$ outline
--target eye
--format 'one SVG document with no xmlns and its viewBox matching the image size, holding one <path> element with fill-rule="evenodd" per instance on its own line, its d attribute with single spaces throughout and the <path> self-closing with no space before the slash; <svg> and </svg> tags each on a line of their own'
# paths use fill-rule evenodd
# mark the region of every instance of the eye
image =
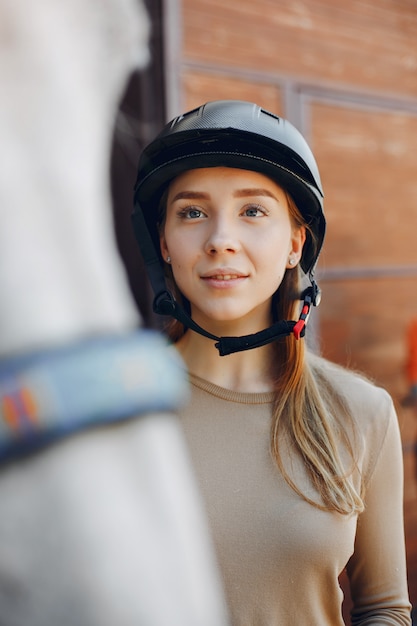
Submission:
<svg viewBox="0 0 417 626">
<path fill-rule="evenodd" d="M 192 220 L 193 219 L 197 219 L 205 216 L 205 215 L 201 209 L 197 207 L 192 206 L 181 209 L 178 213 L 178 215 L 180 218 Z"/>
<path fill-rule="evenodd" d="M 244 207 L 243 211 L 243 215 L 246 217 L 262 217 L 266 215 L 267 215 L 267 210 L 263 207 L 259 205 L 257 205 L 251 204 Z"/>
</svg>

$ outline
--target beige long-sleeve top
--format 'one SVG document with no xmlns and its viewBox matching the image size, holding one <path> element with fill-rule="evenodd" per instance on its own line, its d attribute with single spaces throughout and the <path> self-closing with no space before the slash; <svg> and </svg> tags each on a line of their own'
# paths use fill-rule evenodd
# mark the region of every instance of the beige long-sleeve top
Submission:
<svg viewBox="0 0 417 626">
<path fill-rule="evenodd" d="M 224 389 L 191 375 L 191 400 L 182 414 L 182 420 L 199 482 L 205 501 L 226 593 L 233 626 L 339 626 L 344 625 L 341 608 L 343 596 L 339 583 L 339 575 L 347 567 L 353 602 L 352 625 L 411 625 L 407 587 L 403 527 L 403 477 L 401 444 L 397 419 L 391 399 L 386 392 L 350 373 L 325 364 L 335 383 L 347 395 L 357 429 L 356 449 L 359 464 L 353 480 L 366 482 L 365 510 L 359 517 L 321 511 L 306 502 L 287 485 L 273 461 L 269 447 L 272 393 L 241 393 Z M 314 494 L 300 462 L 292 459 L 292 468 L 310 496 Z"/>
</svg>

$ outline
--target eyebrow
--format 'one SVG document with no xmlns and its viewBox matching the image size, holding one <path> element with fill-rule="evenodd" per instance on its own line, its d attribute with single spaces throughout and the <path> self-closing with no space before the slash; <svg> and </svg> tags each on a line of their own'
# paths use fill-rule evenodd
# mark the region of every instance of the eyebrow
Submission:
<svg viewBox="0 0 417 626">
<path fill-rule="evenodd" d="M 262 188 L 247 188 L 236 190 L 232 195 L 237 198 L 255 196 L 263 196 L 270 197 L 278 201 L 276 197 L 273 193 L 266 189 Z M 204 192 L 194 191 L 181 191 L 175 195 L 171 202 L 184 199 L 201 199 L 205 200 L 210 198 L 209 194 Z"/>
<path fill-rule="evenodd" d="M 265 196 L 270 197 L 278 201 L 276 197 L 273 193 L 268 190 L 264 188 L 248 188 L 246 189 L 240 189 L 233 193 L 234 198 L 235 197 L 260 196 Z"/>
<path fill-rule="evenodd" d="M 174 202 L 178 200 L 187 199 L 209 199 L 209 194 L 203 192 L 193 191 L 182 191 L 178 193 L 177 193 L 172 200 L 172 202 Z"/>
</svg>

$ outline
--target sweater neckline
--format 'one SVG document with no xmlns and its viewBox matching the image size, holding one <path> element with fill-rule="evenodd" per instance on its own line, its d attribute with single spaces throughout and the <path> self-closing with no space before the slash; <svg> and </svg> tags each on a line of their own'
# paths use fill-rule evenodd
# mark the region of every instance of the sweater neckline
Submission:
<svg viewBox="0 0 417 626">
<path fill-rule="evenodd" d="M 259 392 L 251 393 L 232 390 L 221 387 L 194 374 L 189 373 L 188 375 L 190 383 L 194 386 L 214 396 L 227 401 L 245 404 L 259 404 L 272 403 L 274 399 L 274 392 Z"/>
</svg>

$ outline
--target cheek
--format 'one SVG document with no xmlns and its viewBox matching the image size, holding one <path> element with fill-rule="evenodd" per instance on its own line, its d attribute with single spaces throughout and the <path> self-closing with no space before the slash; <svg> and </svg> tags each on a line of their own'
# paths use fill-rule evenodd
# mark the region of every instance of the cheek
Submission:
<svg viewBox="0 0 417 626">
<path fill-rule="evenodd" d="M 167 247 L 171 260 L 170 265 L 175 282 L 178 288 L 186 295 L 187 287 L 192 276 L 195 259 L 191 246 L 181 238 L 181 241 L 177 241 L 175 237 L 171 237 L 167 243 Z"/>
<path fill-rule="evenodd" d="M 262 283 L 264 288 L 273 293 L 278 289 L 282 281 L 287 268 L 288 259 L 291 249 L 290 237 L 283 236 L 281 237 L 270 237 L 266 236 L 262 241 L 262 245 L 258 247 L 258 257 L 257 266 L 259 279 L 262 276 Z"/>
<path fill-rule="evenodd" d="M 291 249 L 292 249 L 290 232 L 285 232 L 278 236 L 269 236 L 266 234 L 261 240 L 257 242 L 257 246 L 259 261 L 264 267 L 270 266 L 271 272 L 272 273 L 280 272 L 282 276 L 285 271 Z"/>
<path fill-rule="evenodd" d="M 175 285 L 180 294 L 192 303 L 193 297 L 196 291 L 196 285 L 194 281 L 193 283 L 192 277 L 188 271 L 184 270 L 184 266 L 179 262 L 171 265 L 173 280 Z"/>
<path fill-rule="evenodd" d="M 170 252 L 171 256 L 175 256 L 181 252 L 185 248 L 189 247 L 187 240 L 189 239 L 189 234 L 187 233 L 187 229 L 177 228 L 179 227 L 175 225 L 175 221 L 171 218 L 167 217 L 164 230 L 163 237 L 166 245 Z"/>
<path fill-rule="evenodd" d="M 202 240 L 201 229 L 187 227 L 183 228 L 167 228 L 165 234 L 166 245 L 173 262 L 185 269 L 186 266 L 190 267 L 201 254 L 202 252 Z"/>
<path fill-rule="evenodd" d="M 171 257 L 172 261 L 172 265 L 173 269 L 175 268 L 182 269 L 188 266 L 191 261 L 192 257 L 192 253 L 191 248 L 187 241 L 182 238 L 178 238 L 174 236 L 170 236 L 167 242 L 167 248 Z"/>
</svg>

